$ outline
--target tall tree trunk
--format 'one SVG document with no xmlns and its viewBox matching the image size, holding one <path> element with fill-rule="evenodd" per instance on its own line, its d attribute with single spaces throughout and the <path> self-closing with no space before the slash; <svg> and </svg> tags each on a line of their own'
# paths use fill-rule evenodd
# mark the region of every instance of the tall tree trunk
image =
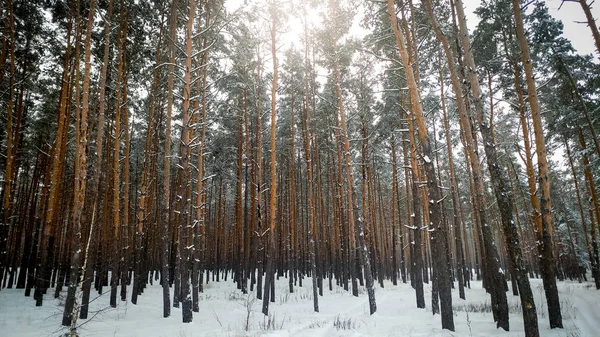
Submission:
<svg viewBox="0 0 600 337">
<path fill-rule="evenodd" d="M 264 244 L 263 237 L 264 233 L 263 224 L 262 190 L 263 156 L 262 114 L 261 110 L 262 62 L 259 49 L 257 64 L 257 77 L 256 128 L 256 146 L 255 169 L 255 185 L 256 191 L 254 203 L 256 207 L 252 208 L 256 211 L 256 226 L 254 233 L 257 233 L 255 240 L 256 242 L 254 253 L 257 266 L 257 278 L 256 282 L 257 290 L 257 298 L 262 299 L 263 260 L 263 254 Z"/>
<path fill-rule="evenodd" d="M 538 244 L 541 244 L 540 253 L 542 260 L 540 264 L 544 286 L 548 307 L 549 319 L 551 328 L 563 328 L 561 309 L 556 282 L 556 262 L 552 246 L 552 222 L 550 188 L 548 177 L 548 165 L 545 142 L 541 117 L 541 110 L 537 95 L 537 89 L 533 74 L 533 67 L 530 55 L 528 43 L 525 34 L 519 0 L 512 1 L 515 18 L 516 30 L 521 52 L 525 72 L 528 91 L 528 100 L 530 105 L 534 131 L 539 175 L 538 177 L 541 203 L 540 208 L 542 220 L 542 228 L 537 228 L 542 234 L 543 241 Z"/>
<path fill-rule="evenodd" d="M 392 281 L 393 285 L 397 285 L 398 281 L 397 242 L 397 237 L 398 235 L 396 231 L 397 223 L 397 217 L 399 220 L 397 205 L 398 197 L 397 168 L 396 143 L 395 137 L 393 136 L 390 138 L 392 166 L 392 202 L 391 206 L 392 222 L 391 220 L 392 236 Z M 404 258 L 401 261 L 402 264 L 400 269 L 403 281 L 405 284 Z M 400 248 L 402 252 L 403 249 L 403 243 L 401 238 Z M 402 234 L 401 226 L 399 226 L 400 230 L 400 235 L 402 238 Z"/>
<path fill-rule="evenodd" d="M 161 274 L 163 294 L 163 318 L 170 317 L 170 302 L 169 277 L 170 263 L 169 240 L 170 208 L 170 195 L 171 191 L 170 187 L 171 127 L 173 99 L 174 81 L 176 41 L 177 15 L 177 8 L 178 0 L 173 0 L 171 4 L 169 24 L 169 36 L 170 40 L 169 49 L 169 61 L 167 98 L 166 125 L 165 135 L 163 173 L 163 195 L 161 201 L 161 208 L 162 212 L 161 219 L 161 234 L 162 265 Z"/>
<path fill-rule="evenodd" d="M 490 119 L 485 116 L 481 91 L 478 76 L 475 70 L 475 65 L 468 33 L 462 0 L 456 0 L 456 6 L 461 34 L 464 53 L 475 104 L 475 108 L 479 125 L 479 129 L 483 139 L 488 167 L 500 213 L 506 241 L 506 246 L 511 263 L 514 267 L 515 276 L 519 287 L 526 332 L 526 336 L 539 336 L 536 311 L 530 284 L 521 248 L 518 229 L 513 220 L 514 201 L 507 176 L 507 172 L 502 169 L 499 161 L 491 125 L 487 123 Z"/>
<path fill-rule="evenodd" d="M 401 105 L 405 112 L 400 118 L 407 120 L 407 126 L 408 132 L 403 133 L 403 152 L 404 158 L 407 201 L 406 207 L 411 219 L 411 228 L 413 232 L 413 238 L 411 246 L 411 285 L 415 290 L 417 308 L 425 308 L 425 304 L 423 284 L 423 274 L 422 272 L 424 264 L 422 244 L 422 224 L 423 212 L 421 212 L 421 198 L 419 192 L 420 173 L 418 165 L 414 125 L 414 119 L 409 116 L 406 112 L 409 108 L 408 100 L 401 92 Z M 414 54 L 412 51 L 412 44 L 407 42 L 407 50 L 410 60 Z M 407 25 L 403 10 L 402 13 L 402 20 L 406 29 Z M 399 77 L 398 86 L 402 86 Z M 410 200 L 412 200 L 412 214 L 411 207 Z"/>
<path fill-rule="evenodd" d="M 438 184 L 435 169 L 432 162 L 433 154 L 426 125 L 417 84 L 407 50 L 404 37 L 399 28 L 393 0 L 387 0 L 387 9 L 393 31 L 400 54 L 408 86 L 412 110 L 413 110 L 423 157 L 425 174 L 427 179 L 428 197 L 432 228 L 435 232 L 432 236 L 436 257 L 436 266 L 440 275 L 442 275 L 438 281 L 441 308 L 442 324 L 442 328 L 454 331 L 453 313 L 452 306 L 451 287 L 446 253 L 444 253 L 446 238 L 446 229 L 443 222 L 441 204 L 443 200 L 441 190 Z"/>
<path fill-rule="evenodd" d="M 454 165 L 454 161 L 452 149 L 452 142 L 450 136 L 450 127 L 445 104 L 444 83 L 442 68 L 440 63 L 440 78 L 441 92 L 440 96 L 444 127 L 444 132 L 447 149 L 450 183 L 450 191 L 452 199 L 453 215 L 453 224 L 455 239 L 455 244 L 457 268 L 457 275 L 459 287 L 459 297 L 462 299 L 466 299 L 464 290 L 465 276 L 464 269 L 466 268 L 463 248 L 462 227 L 462 218 L 460 212 L 460 201 L 458 193 L 458 188 Z"/>
<path fill-rule="evenodd" d="M 347 194 L 348 222 L 350 227 L 354 227 L 356 231 L 355 235 L 358 239 L 359 249 L 359 257 L 363 268 L 367 291 L 369 299 L 369 306 L 371 315 L 375 313 L 377 309 L 373 284 L 373 276 L 368 251 L 365 240 L 363 225 L 363 220 L 360 216 L 355 222 L 355 213 L 358 213 L 358 207 L 353 196 L 354 183 L 353 179 L 351 158 L 348 134 L 344 109 L 343 100 L 341 89 L 341 79 L 338 60 L 336 60 L 334 72 L 335 80 L 335 88 L 337 104 L 337 108 L 341 125 L 341 131 L 343 143 L 343 150 L 345 163 Z"/>
<path fill-rule="evenodd" d="M 192 309 L 192 300 L 190 290 L 190 266 L 189 262 L 190 250 L 193 245 L 190 239 L 190 218 L 191 180 L 190 157 L 191 150 L 190 145 L 190 135 L 191 83 L 193 48 L 193 30 L 196 7 L 196 0 L 189 1 L 189 10 L 185 36 L 186 40 L 185 45 L 185 63 L 183 95 L 182 118 L 182 126 L 180 152 L 180 161 L 179 166 L 182 179 L 182 189 L 180 199 L 179 219 L 181 228 L 179 237 L 181 256 L 181 291 L 182 311 L 182 319 L 183 323 L 191 323 L 193 318 Z"/>
<path fill-rule="evenodd" d="M 18 138 L 14 129 L 16 129 L 13 120 L 13 115 L 15 95 L 15 68 L 16 64 L 15 53 L 15 36 L 14 17 L 12 0 L 7 0 L 6 4 L 8 8 L 6 17 L 8 33 L 8 38 L 5 37 L 8 45 L 10 57 L 9 74 L 9 90 L 7 106 L 6 127 L 6 145 L 7 149 L 5 166 L 2 208 L 4 217 L 2 227 L 7 226 L 10 222 L 10 212 L 13 196 L 12 190 L 14 183 L 15 160 L 17 145 L 15 142 Z M 0 251 L 0 263 L 4 263 L 3 257 L 6 253 L 6 247 L 2 247 Z M 0 241 L 3 242 L 8 238 L 0 236 Z M 0 272 L 0 282 L 2 281 L 3 269 Z M 0 233 L 8 233 L 8 229 L 0 231 Z M 1 66 L 4 68 L 4 61 Z"/>
<path fill-rule="evenodd" d="M 294 88 L 292 88 L 291 99 L 290 126 L 290 154 L 289 158 L 290 164 L 290 170 L 289 177 L 290 175 L 289 192 L 289 228 L 288 233 L 289 237 L 288 248 L 288 274 L 289 292 L 294 293 L 294 281 L 297 269 L 296 267 L 295 252 L 297 246 L 296 241 L 296 192 L 295 187 L 296 183 L 295 178 L 296 173 L 295 164 L 296 159 L 295 156 L 295 130 L 294 93 Z"/>
<path fill-rule="evenodd" d="M 244 126 L 244 121 L 242 113 L 245 103 L 245 99 L 243 96 L 240 100 L 241 109 L 237 116 L 238 124 L 237 157 L 236 188 L 235 211 L 235 216 L 237 236 L 238 241 L 237 244 L 237 258 L 235 270 L 236 270 L 236 278 L 237 288 L 242 290 L 243 294 L 247 292 L 244 286 L 244 280 L 246 277 L 244 271 L 244 247 L 244 223 L 243 210 L 243 183 L 244 177 L 243 162 Z"/>
<path fill-rule="evenodd" d="M 137 298 L 141 290 L 142 274 L 142 249 L 145 226 L 149 223 L 147 219 L 151 217 L 153 201 L 151 197 L 153 181 L 156 181 L 153 177 L 154 170 L 155 153 L 158 149 L 154 147 L 155 141 L 158 137 L 156 133 L 155 112 L 157 108 L 158 92 L 157 93 L 160 77 L 160 67 L 158 67 L 160 61 L 164 22 L 164 12 L 161 20 L 161 24 L 158 35 L 158 39 L 155 58 L 155 68 L 153 74 L 153 80 L 150 92 L 147 125 L 147 131 L 145 140 L 140 192 L 135 240 L 135 277 L 133 281 L 133 285 L 131 302 L 137 305 Z"/>
<path fill-rule="evenodd" d="M 596 224 L 600 223 L 600 203 L 598 199 L 597 192 L 590 164 L 589 158 L 586 153 L 587 147 L 582 129 L 579 127 L 578 131 L 580 144 L 583 154 L 582 159 L 584 167 L 584 174 L 587 185 L 591 208 L 590 209 L 590 222 L 591 254 L 590 258 L 592 267 L 592 273 L 595 279 L 600 278 L 600 260 L 598 251 L 598 247 L 596 235 Z M 584 227 L 584 234 L 587 240 L 587 232 Z M 596 222 L 594 222 L 594 217 L 596 218 Z"/>
<path fill-rule="evenodd" d="M 94 198 L 91 214 L 100 214 L 100 204 L 97 197 L 99 190 L 100 182 L 103 151 L 105 120 L 106 92 L 106 86 L 110 48 L 110 22 L 112 15 L 113 0 L 109 0 L 107 12 L 104 25 L 104 38 L 103 43 L 104 45 L 102 66 L 100 72 L 98 102 L 98 115 L 95 145 L 95 152 L 91 185 L 88 193 Z M 80 317 L 82 319 L 86 319 L 88 314 L 89 294 L 91 290 L 91 279 L 93 275 L 93 268 L 89 268 L 85 271 L 84 286 L 85 290 L 82 299 Z M 92 216 L 90 222 L 90 228 L 92 228 L 95 216 Z"/>
<path fill-rule="evenodd" d="M 117 306 L 117 288 L 121 273 L 127 273 L 123 270 L 124 260 L 124 251 L 126 234 L 121 229 L 121 217 L 120 178 L 121 174 L 120 165 L 121 133 L 121 123 L 123 106 L 122 104 L 123 100 L 122 96 L 126 69 L 125 65 L 126 61 L 125 56 L 127 32 L 127 15 L 122 14 L 122 19 L 119 31 L 118 59 L 117 74 L 115 94 L 115 131 L 113 143 L 112 170 L 112 199 L 113 233 L 112 240 L 113 248 L 111 278 L 111 283 L 110 304 L 113 308 Z"/>
<path fill-rule="evenodd" d="M 72 222 L 75 232 L 73 255 L 71 259 L 71 270 L 69 282 L 69 288 L 63 316 L 63 325 L 67 326 L 71 325 L 71 336 L 77 335 L 77 320 L 79 313 L 79 297 L 81 290 L 77 291 L 80 284 L 79 279 L 81 275 L 85 275 L 85 268 L 80 272 L 82 248 L 82 215 L 85 204 L 86 187 L 87 157 L 87 136 L 89 104 L 91 57 L 91 36 L 93 27 L 96 1 L 91 0 L 90 5 L 85 35 L 84 54 L 84 66 L 82 96 L 81 108 L 76 110 L 76 146 L 75 155 L 73 204 L 72 215 Z M 93 234 L 93 223 L 90 227 L 89 237 L 91 238 Z M 87 267 L 87 259 L 84 259 L 83 265 Z M 76 102 L 80 98 L 76 96 Z M 86 255 L 90 253 L 86 251 Z"/>
<path fill-rule="evenodd" d="M 312 143 L 311 122 L 310 124 L 311 111 L 309 101 L 309 83 L 310 65 L 308 39 L 308 30 L 306 18 L 306 8 L 304 5 L 303 9 L 304 21 L 305 51 L 304 77 L 305 81 L 304 86 L 305 90 L 304 97 L 303 116 L 302 121 L 306 167 L 307 174 L 308 212 L 308 231 L 310 267 L 311 268 L 313 300 L 313 308 L 314 312 L 319 312 L 318 293 L 317 295 L 318 287 L 316 257 L 317 228 L 315 211 L 314 190 L 314 179 L 311 144 Z"/>
<path fill-rule="evenodd" d="M 262 314 L 268 315 L 269 304 L 271 292 L 271 283 L 274 283 L 275 236 L 276 207 L 277 193 L 276 156 L 276 106 L 278 79 L 278 61 L 276 51 L 276 28 L 279 23 L 275 7 L 275 3 L 271 3 L 271 42 L 271 54 L 273 62 L 273 75 L 271 91 L 271 109 L 270 146 L 270 172 L 271 178 L 269 210 L 269 221 L 268 244 L 266 248 L 266 275 L 263 299 Z"/>
<path fill-rule="evenodd" d="M 123 212 L 121 225 L 123 238 L 121 245 L 122 249 L 121 288 L 120 293 L 121 301 L 126 301 L 126 291 L 129 280 L 130 254 L 130 232 L 131 226 L 129 222 L 130 196 L 130 152 L 131 148 L 130 143 L 129 120 L 128 107 L 128 87 L 127 64 L 127 57 L 124 51 L 124 66 L 122 104 L 122 113 L 124 140 L 123 175 Z M 130 14 L 128 12 L 126 16 Z"/>
<path fill-rule="evenodd" d="M 307 178 L 308 208 L 308 233 L 310 262 L 312 279 L 313 293 L 313 309 L 315 312 L 319 312 L 318 298 L 317 290 L 318 291 L 315 248 L 317 239 L 315 210 L 314 193 L 314 176 L 312 163 L 311 142 L 312 138 L 309 128 L 310 127 L 309 118 L 310 114 L 307 101 L 308 101 L 308 93 L 306 93 L 303 117 L 304 150 L 305 154 Z"/>
<path fill-rule="evenodd" d="M 580 191 L 579 187 L 579 183 L 575 167 L 573 161 L 571 152 L 570 147 L 565 136 L 564 138 L 564 142 L 570 167 L 575 189 L 578 205 L 579 212 L 581 220 L 582 229 L 584 236 L 585 244 L 591 266 L 592 276 L 594 278 L 596 289 L 600 289 L 600 278 L 598 266 L 598 259 L 597 250 L 592 250 L 591 246 L 590 246 L 587 228 L 585 220 L 585 213 L 583 209 L 583 205 Z"/>
<path fill-rule="evenodd" d="M 58 121 L 55 141 L 52 148 L 51 157 L 51 163 L 49 167 L 49 186 L 47 194 L 45 212 L 43 220 L 43 231 L 39 253 L 41 257 L 37 266 L 36 279 L 36 288 L 34 294 L 34 298 L 36 301 L 36 306 L 41 306 L 43 302 L 43 296 L 46 292 L 51 273 L 51 260 L 54 246 L 57 209 L 61 191 L 61 179 L 64 166 L 65 157 L 62 150 L 67 141 L 68 120 L 69 109 L 67 105 L 70 87 L 70 72 L 71 40 L 72 18 L 67 26 L 67 46 L 64 57 L 61 87 L 58 109 Z"/>
<path fill-rule="evenodd" d="M 194 268 L 198 274 L 199 279 L 193 276 L 194 284 L 198 284 L 198 289 L 193 289 L 195 298 L 198 296 L 197 291 L 203 291 L 202 278 L 203 273 L 202 269 L 205 265 L 206 229 L 206 217 L 207 213 L 206 204 L 206 195 L 204 177 L 204 158 L 206 135 L 207 107 L 207 77 L 208 71 L 207 67 L 209 54 L 208 41 L 207 37 L 203 35 L 201 44 L 204 51 L 200 62 L 201 66 L 200 73 L 201 81 L 197 81 L 197 94 L 200 96 L 201 102 L 196 101 L 200 106 L 196 108 L 196 113 L 200 113 L 200 123 L 197 132 L 200 141 L 197 152 L 197 174 L 196 201 L 195 205 L 196 209 L 194 230 L 196 237 L 194 244 L 195 249 Z M 205 5 L 205 28 L 208 28 L 210 23 L 210 0 Z M 194 305 L 193 311 L 199 311 L 199 305 L 196 301 Z"/>
<path fill-rule="evenodd" d="M 5 37 L 5 41 L 8 45 L 10 57 L 9 74 L 9 90 L 7 106 L 7 118 L 6 133 L 7 137 L 6 144 L 7 149 L 5 170 L 4 175 L 4 182 L 2 206 L 2 219 L 2 224 L 0 224 L 0 290 L 2 287 L 2 282 L 6 266 L 7 247 L 7 243 L 10 230 L 13 194 L 12 189 L 15 182 L 15 167 L 17 144 L 14 143 L 19 138 L 14 129 L 16 129 L 13 122 L 15 74 L 15 43 L 15 29 L 13 7 L 12 0 L 6 0 L 7 12 L 7 21 L 8 38 Z M 4 68 L 5 60 L 7 52 L 3 51 L 2 71 Z M 2 72 L 2 78 L 4 75 L 4 71 Z"/>
</svg>

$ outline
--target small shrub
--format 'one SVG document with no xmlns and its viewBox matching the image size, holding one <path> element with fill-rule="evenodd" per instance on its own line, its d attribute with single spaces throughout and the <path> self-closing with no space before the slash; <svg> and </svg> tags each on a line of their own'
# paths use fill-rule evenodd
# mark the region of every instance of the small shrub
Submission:
<svg viewBox="0 0 600 337">
<path fill-rule="evenodd" d="M 338 330 L 353 330 L 357 328 L 359 326 L 357 322 L 350 317 L 345 318 L 341 318 L 339 314 L 334 321 L 334 327 Z"/>
<path fill-rule="evenodd" d="M 468 303 L 466 304 L 453 306 L 453 310 L 458 312 L 477 313 L 492 313 L 492 307 L 490 303 L 486 301 L 481 303 Z M 518 314 L 522 312 L 521 308 L 520 303 L 514 303 L 508 305 L 509 313 L 512 314 Z"/>
<path fill-rule="evenodd" d="M 571 329 L 570 327 L 567 331 L 567 337 L 582 337 L 580 329 L 575 325 L 573 325 Z"/>
<path fill-rule="evenodd" d="M 246 296 L 244 303 L 242 304 L 245 308 L 246 310 L 246 316 L 244 330 L 248 332 L 250 325 L 250 319 L 252 315 L 253 311 L 253 307 L 256 300 L 257 300 L 255 296 L 254 296 L 250 293 L 249 292 Z"/>
<path fill-rule="evenodd" d="M 285 316 L 284 319 L 278 322 L 275 315 L 269 314 L 270 315 L 263 317 L 263 322 L 259 324 L 260 329 L 265 331 L 272 330 L 283 330 L 283 328 L 285 321 Z"/>
<path fill-rule="evenodd" d="M 322 326 L 326 325 L 326 321 L 313 321 L 308 327 L 308 329 L 314 329 L 324 327 Z"/>
<path fill-rule="evenodd" d="M 237 301 L 235 302 L 243 301 L 244 299 L 244 294 L 238 291 L 232 291 L 227 295 L 227 299 L 230 301 Z"/>
<path fill-rule="evenodd" d="M 278 298 L 278 302 L 279 304 L 283 304 L 288 303 L 291 298 L 292 298 L 292 294 L 288 293 L 283 293 L 285 294 L 280 294 Z"/>
</svg>

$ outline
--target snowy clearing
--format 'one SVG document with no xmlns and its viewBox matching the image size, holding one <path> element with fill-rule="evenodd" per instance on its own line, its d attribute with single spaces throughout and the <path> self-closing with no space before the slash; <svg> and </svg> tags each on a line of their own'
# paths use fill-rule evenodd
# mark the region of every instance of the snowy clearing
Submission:
<svg viewBox="0 0 600 337">
<path fill-rule="evenodd" d="M 457 289 L 453 291 L 456 332 L 441 330 L 440 315 L 433 316 L 430 309 L 431 297 L 430 285 L 425 284 L 427 309 L 416 309 L 414 292 L 408 283 L 395 286 L 386 280 L 385 288 L 376 288 L 378 312 L 369 317 L 368 299 L 363 288 L 358 299 L 334 284 L 333 292 L 327 289 L 328 282 L 324 279 L 324 296 L 319 298 L 320 312 L 315 314 L 312 309 L 312 287 L 310 279 L 304 279 L 303 288 L 295 287 L 292 295 L 288 291 L 288 279 L 280 278 L 276 283 L 276 300 L 270 307 L 270 317 L 265 317 L 261 312 L 262 301 L 256 300 L 254 292 L 249 296 L 241 293 L 231 281 L 210 282 L 200 296 L 200 313 L 194 313 L 194 321 L 190 324 L 181 324 L 181 309 L 172 309 L 172 316 L 166 319 L 162 318 L 162 294 L 160 286 L 156 282 L 147 288 L 136 305 L 121 301 L 116 309 L 109 308 L 109 291 L 91 303 L 90 314 L 91 319 L 84 321 L 79 331 L 81 336 L 116 336 L 143 337 L 252 336 L 433 336 L 523 336 L 523 324 L 520 311 L 519 299 L 508 292 L 509 299 L 511 332 L 496 329 L 489 309 L 490 298 L 481 287 L 481 282 L 472 282 L 472 289 L 466 289 L 467 302 L 459 299 Z M 565 329 L 549 330 L 541 279 L 532 279 L 532 287 L 536 298 L 541 336 L 572 337 L 581 336 L 595 337 L 600 333 L 600 293 L 594 289 L 592 283 L 562 282 L 558 283 Z M 67 331 L 60 326 L 62 311 L 62 299 L 53 299 L 50 294 L 46 296 L 43 307 L 36 307 L 32 298 L 24 297 L 21 289 L 3 289 L 0 293 L 0 336 L 57 336 Z"/>
</svg>

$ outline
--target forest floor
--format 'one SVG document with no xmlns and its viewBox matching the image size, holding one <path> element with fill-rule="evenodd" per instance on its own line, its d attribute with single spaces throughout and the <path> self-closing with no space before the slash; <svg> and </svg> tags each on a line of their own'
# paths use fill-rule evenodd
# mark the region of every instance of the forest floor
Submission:
<svg viewBox="0 0 600 337">
<path fill-rule="evenodd" d="M 431 310 L 431 286 L 425 283 L 426 309 L 416 309 L 414 289 L 408 284 L 393 285 L 386 280 L 384 288 L 376 287 L 377 312 L 370 317 L 366 292 L 362 287 L 358 299 L 334 284 L 333 292 L 327 289 L 328 281 L 324 280 L 324 296 L 319 298 L 320 313 L 313 313 L 311 279 L 304 279 L 304 287 L 294 287 L 294 293 L 289 294 L 287 278 L 280 278 L 276 283 L 275 303 L 270 303 L 270 317 L 265 317 L 261 312 L 262 301 L 256 299 L 255 294 L 243 295 L 231 281 L 211 282 L 206 285 L 204 292 L 200 294 L 200 313 L 194 313 L 194 322 L 189 324 L 181 323 L 181 310 L 173 307 L 171 317 L 162 319 L 162 289 L 156 282 L 148 287 L 138 299 L 138 305 L 120 301 L 115 309 L 109 307 L 109 291 L 96 298 L 90 305 L 90 319 L 85 321 L 79 329 L 80 336 L 123 336 L 132 337 L 263 336 L 316 336 L 492 336 L 515 337 L 524 335 L 519 299 L 509 291 L 510 321 L 511 330 L 507 332 L 496 328 L 490 310 L 490 299 L 481 286 L 481 282 L 471 282 L 471 289 L 466 289 L 466 301 L 459 299 L 457 289 L 453 290 L 454 319 L 456 332 L 441 329 L 440 315 L 433 316 Z M 532 286 L 536 301 L 541 336 L 564 337 L 600 337 L 600 291 L 595 290 L 592 283 L 558 282 L 563 317 L 564 329 L 550 330 L 541 279 L 532 279 Z M 22 289 L 1 289 L 0 294 L 0 336 L 59 336 L 67 331 L 60 326 L 64 298 L 54 299 L 50 293 L 45 298 L 44 306 L 36 307 L 32 298 L 24 297 Z"/>
</svg>

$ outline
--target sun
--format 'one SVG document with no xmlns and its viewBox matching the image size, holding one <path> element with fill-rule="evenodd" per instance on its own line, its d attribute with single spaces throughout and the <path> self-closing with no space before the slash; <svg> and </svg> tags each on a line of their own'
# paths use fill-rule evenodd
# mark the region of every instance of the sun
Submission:
<svg viewBox="0 0 600 337">
<path fill-rule="evenodd" d="M 305 4 L 305 1 L 297 1 L 291 1 L 292 5 L 286 14 L 286 21 L 283 26 L 282 38 L 292 44 L 297 46 L 301 44 L 305 37 L 305 29 L 307 29 L 309 34 L 313 29 L 317 29 L 321 27 L 323 22 L 323 6 L 312 6 Z"/>
<path fill-rule="evenodd" d="M 321 2 L 313 5 L 308 4 L 306 0 L 225 0 L 225 8 L 231 13 L 240 10 L 255 10 L 259 18 L 260 24 L 266 26 L 270 24 L 269 2 L 274 1 L 278 9 L 282 15 L 282 19 L 277 28 L 278 42 L 278 49 L 283 48 L 285 49 L 292 46 L 300 48 L 304 44 L 305 28 L 308 29 L 309 34 L 313 30 L 322 26 L 324 6 Z"/>
</svg>

